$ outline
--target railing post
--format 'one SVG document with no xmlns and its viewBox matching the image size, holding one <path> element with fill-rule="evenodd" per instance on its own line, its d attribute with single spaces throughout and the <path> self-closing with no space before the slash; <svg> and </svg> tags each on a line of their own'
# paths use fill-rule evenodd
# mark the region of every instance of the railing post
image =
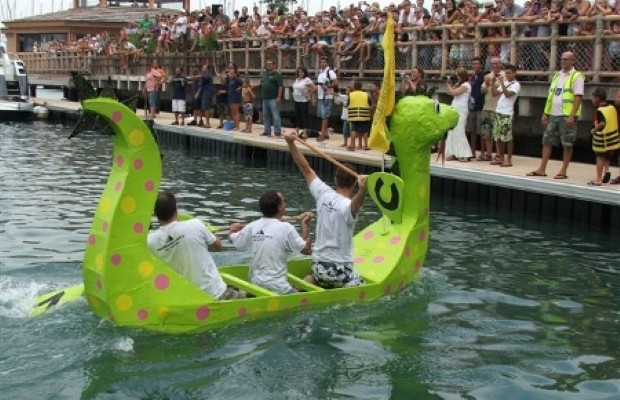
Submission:
<svg viewBox="0 0 620 400">
<path fill-rule="evenodd" d="M 559 25 L 557 22 L 553 22 L 551 26 L 551 44 L 550 48 L 549 69 L 549 77 L 553 74 L 556 69 L 557 63 L 559 44 L 558 45 L 559 29 Z"/>
<path fill-rule="evenodd" d="M 514 21 L 513 20 L 510 24 L 511 34 L 511 47 L 510 54 L 511 64 L 518 67 L 519 69 L 518 58 L 518 44 L 517 39 L 518 37 L 518 33 L 516 25 Z"/>
<path fill-rule="evenodd" d="M 480 57 L 481 55 L 480 43 L 481 39 L 481 29 L 478 23 L 474 27 L 474 57 Z M 483 64 L 484 66 L 484 61 Z"/>
<path fill-rule="evenodd" d="M 412 38 L 411 51 L 410 53 L 411 57 L 411 68 L 408 69 L 411 70 L 419 65 L 418 62 L 418 38 L 421 31 L 421 28 L 415 28 L 415 29 L 411 31 L 411 33 L 410 37 Z"/>
<path fill-rule="evenodd" d="M 597 84 L 600 80 L 599 74 L 601 70 L 604 51 L 603 42 L 604 27 L 603 23 L 603 19 L 602 15 L 597 15 L 596 17 L 595 36 L 594 51 L 593 74 L 592 81 Z"/>
<path fill-rule="evenodd" d="M 443 26 L 445 27 L 442 27 L 442 40 L 441 38 L 442 46 L 441 69 L 441 73 L 439 74 L 443 77 L 445 76 L 448 65 L 449 59 L 449 50 L 447 40 L 448 42 L 448 27 Z"/>
</svg>

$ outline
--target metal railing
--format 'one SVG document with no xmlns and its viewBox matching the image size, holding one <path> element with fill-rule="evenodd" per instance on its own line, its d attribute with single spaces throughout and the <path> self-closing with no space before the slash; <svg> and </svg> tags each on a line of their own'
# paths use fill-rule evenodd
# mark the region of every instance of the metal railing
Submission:
<svg viewBox="0 0 620 400">
<path fill-rule="evenodd" d="M 396 61 L 397 72 L 405 72 L 416 66 L 423 68 L 428 76 L 443 76 L 459 65 L 469 69 L 472 57 L 480 57 L 487 62 L 493 54 L 499 56 L 504 62 L 516 65 L 520 78 L 547 80 L 552 73 L 560 68 L 560 55 L 566 51 L 572 51 L 576 56 L 575 67 L 584 73 L 591 82 L 620 80 L 620 54 L 609 51 L 620 41 L 620 35 L 605 33 L 612 21 L 620 21 L 620 16 L 598 16 L 593 18 L 580 18 L 569 23 L 580 26 L 593 25 L 593 33 L 579 36 L 560 36 L 560 23 L 543 21 L 517 22 L 479 23 L 475 25 L 447 25 L 426 30 L 419 28 L 406 29 L 409 41 L 397 42 Z M 192 64 L 212 64 L 218 67 L 232 61 L 238 66 L 240 73 L 249 76 L 260 74 L 266 59 L 274 60 L 284 76 L 294 77 L 297 66 L 303 66 L 310 70 L 317 70 L 319 54 L 311 51 L 305 56 L 306 37 L 290 37 L 286 38 L 246 38 L 218 40 L 218 49 L 208 52 L 169 53 L 157 55 L 141 55 L 136 63 L 130 64 L 126 71 L 121 71 L 121 55 L 96 55 L 90 52 L 18 53 L 31 74 L 68 74 L 70 70 L 95 75 L 143 75 L 154 57 L 169 74 L 178 66 L 188 67 Z M 358 54 L 346 62 L 336 53 L 336 44 L 327 45 L 323 52 L 331 61 L 332 66 L 348 76 L 370 79 L 377 79 L 383 76 L 383 52 L 379 43 L 369 43 L 370 55 L 366 62 L 360 62 Z M 550 34 L 540 37 L 525 34 L 537 30 L 545 30 Z M 488 32 L 501 32 L 490 37 Z M 332 35 L 332 43 L 336 43 L 336 36 Z M 424 36 L 435 40 L 423 40 Z"/>
</svg>

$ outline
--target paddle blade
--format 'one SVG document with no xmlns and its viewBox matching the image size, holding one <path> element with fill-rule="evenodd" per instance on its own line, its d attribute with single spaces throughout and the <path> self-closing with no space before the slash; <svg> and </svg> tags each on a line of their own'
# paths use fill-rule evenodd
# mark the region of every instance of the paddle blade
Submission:
<svg viewBox="0 0 620 400">
<path fill-rule="evenodd" d="M 35 307 L 30 315 L 33 316 L 37 316 L 42 314 L 46 311 L 53 307 L 56 307 L 66 303 L 74 301 L 82 297 L 84 290 L 84 286 L 82 283 L 71 287 L 58 290 L 37 297 Z"/>
<path fill-rule="evenodd" d="M 400 223 L 402 220 L 402 206 L 404 183 L 400 177 L 389 173 L 381 172 L 377 172 L 370 175 L 367 179 L 367 189 L 370 196 L 381 212 L 385 216 L 395 223 Z"/>
</svg>

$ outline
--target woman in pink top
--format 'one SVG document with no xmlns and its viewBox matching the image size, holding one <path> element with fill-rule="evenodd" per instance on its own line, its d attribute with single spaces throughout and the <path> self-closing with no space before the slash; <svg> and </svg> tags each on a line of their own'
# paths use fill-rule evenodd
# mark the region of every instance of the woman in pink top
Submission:
<svg viewBox="0 0 620 400">
<path fill-rule="evenodd" d="M 158 87 L 164 76 L 159 69 L 157 61 L 153 61 L 152 65 L 146 75 L 146 79 L 144 87 L 144 91 L 146 95 L 147 100 L 151 118 L 156 118 L 157 109 L 157 105 L 159 100 L 158 95 Z"/>
</svg>

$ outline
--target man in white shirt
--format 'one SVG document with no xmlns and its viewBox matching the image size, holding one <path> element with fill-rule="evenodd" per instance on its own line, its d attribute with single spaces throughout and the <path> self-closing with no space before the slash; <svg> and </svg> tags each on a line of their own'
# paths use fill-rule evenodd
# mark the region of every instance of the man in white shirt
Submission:
<svg viewBox="0 0 620 400">
<path fill-rule="evenodd" d="M 504 70 L 505 78 L 500 74 L 494 76 L 492 80 L 492 84 L 491 88 L 494 96 L 500 95 L 495 110 L 495 120 L 493 126 L 493 137 L 496 143 L 498 160 L 492 162 L 491 164 L 498 165 L 501 167 L 512 167 L 512 157 L 514 145 L 513 130 L 513 125 L 514 105 L 517 99 L 521 89 L 520 84 L 516 79 L 516 67 L 512 65 L 505 65 Z"/>
<path fill-rule="evenodd" d="M 169 191 L 159 193 L 155 206 L 155 214 L 159 222 L 160 228 L 148 234 L 147 242 L 150 251 L 158 258 L 190 281 L 213 297 L 222 300 L 247 297 L 244 292 L 226 285 L 219 273 L 212 257 L 209 251 L 219 251 L 222 247 L 221 241 L 210 232 L 200 220 L 194 219 L 179 222 L 175 195 Z"/>
<path fill-rule="evenodd" d="M 337 76 L 334 70 L 329 68 L 327 57 L 320 57 L 319 66 L 319 73 L 317 79 L 317 117 L 321 118 L 321 137 L 316 140 L 320 141 L 329 139 L 328 127 L 330 114 L 334 96 L 333 97 L 334 90 L 337 90 L 338 85 Z"/>
<path fill-rule="evenodd" d="M 252 283 L 279 294 L 288 294 L 297 292 L 289 283 L 287 277 L 287 259 L 289 254 L 300 252 L 307 255 L 311 253 L 311 240 L 308 227 L 311 213 L 304 213 L 301 220 L 301 237 L 290 223 L 282 222 L 282 218 L 285 214 L 287 202 L 282 193 L 273 190 L 265 193 L 259 198 L 259 206 L 264 217 L 245 225 L 238 223 L 231 224 L 229 237 L 238 251 L 251 251 L 249 279 Z"/>
<path fill-rule="evenodd" d="M 324 183 L 316 174 L 295 144 L 296 136 L 289 134 L 284 134 L 285 139 L 288 145 L 291 156 L 303 175 L 316 202 L 317 221 L 315 242 L 312 254 L 312 274 L 305 277 L 305 280 L 325 288 L 335 288 L 362 285 L 364 280 L 355 269 L 353 263 L 353 237 L 355 225 L 366 194 L 366 175 L 359 175 L 357 181 L 359 190 L 354 194 L 356 179 L 343 170 L 337 169 L 335 176 L 335 190 Z"/>
</svg>

